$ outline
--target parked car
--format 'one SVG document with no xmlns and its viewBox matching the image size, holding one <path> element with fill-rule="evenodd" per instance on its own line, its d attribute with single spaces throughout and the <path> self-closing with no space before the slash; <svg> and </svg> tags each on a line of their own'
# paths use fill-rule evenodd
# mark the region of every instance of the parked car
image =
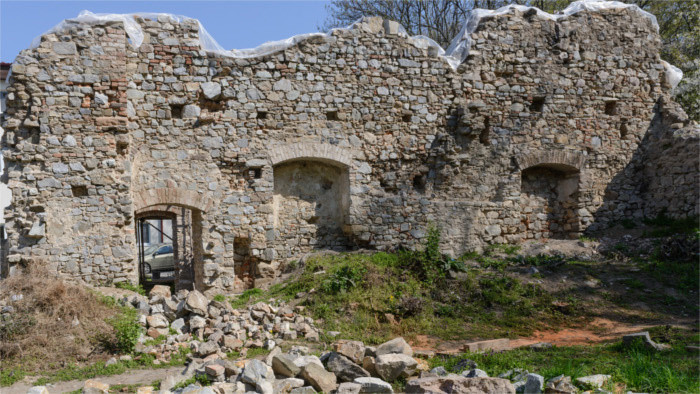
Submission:
<svg viewBox="0 0 700 394">
<path fill-rule="evenodd" d="M 169 243 L 149 245 L 144 251 L 144 273 L 147 279 L 163 279 L 174 278 L 174 274 L 175 266 L 173 245 Z"/>
</svg>

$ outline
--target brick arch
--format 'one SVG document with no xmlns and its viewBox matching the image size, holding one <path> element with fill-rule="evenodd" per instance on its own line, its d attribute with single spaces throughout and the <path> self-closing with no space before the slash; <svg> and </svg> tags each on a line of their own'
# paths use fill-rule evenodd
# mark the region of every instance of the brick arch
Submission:
<svg viewBox="0 0 700 394">
<path fill-rule="evenodd" d="M 334 145 L 322 143 L 295 143 L 293 144 L 276 146 L 271 149 L 269 153 L 271 165 L 274 166 L 289 161 L 303 159 L 315 160 L 325 162 L 332 164 L 340 164 L 345 167 L 352 168 L 352 154 L 350 150 L 344 149 Z"/>
<path fill-rule="evenodd" d="M 528 153 L 520 156 L 517 160 L 520 169 L 523 170 L 537 166 L 545 166 L 566 171 L 580 171 L 584 168 L 586 158 L 582 154 L 574 152 L 558 150 L 556 151 L 551 150 L 549 151 L 537 151 Z"/>
<path fill-rule="evenodd" d="M 167 188 L 151 189 L 133 192 L 134 212 L 139 211 L 145 208 L 160 205 L 175 205 L 185 207 L 191 209 L 196 209 L 202 212 L 206 212 L 210 210 L 214 201 L 212 197 L 207 193 L 201 193 L 197 191 L 169 187 Z"/>
</svg>

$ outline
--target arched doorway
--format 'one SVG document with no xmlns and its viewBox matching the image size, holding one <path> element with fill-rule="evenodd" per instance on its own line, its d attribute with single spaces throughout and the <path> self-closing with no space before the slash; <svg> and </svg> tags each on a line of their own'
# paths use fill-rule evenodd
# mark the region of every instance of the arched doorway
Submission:
<svg viewBox="0 0 700 394">
<path fill-rule="evenodd" d="M 202 265 L 201 234 L 201 212 L 196 209 L 174 205 L 159 204 L 147 207 L 137 211 L 136 216 L 137 260 L 139 265 L 139 281 L 145 288 L 157 284 L 172 284 L 177 289 L 194 289 L 201 275 Z"/>
<path fill-rule="evenodd" d="M 521 188 L 520 203 L 522 215 L 521 220 L 523 232 L 523 239 L 544 239 L 548 238 L 561 239 L 568 239 L 577 237 L 579 233 L 580 221 L 577 213 L 579 197 L 579 184 L 580 178 L 578 169 L 567 165 L 547 164 L 540 164 L 524 169 L 521 173 Z"/>
<path fill-rule="evenodd" d="M 344 250 L 349 247 L 350 242 L 344 230 L 349 208 L 349 180 L 348 167 L 336 162 L 307 158 L 300 158 L 282 162 L 273 167 L 274 177 L 274 219 L 275 228 L 280 238 L 277 244 L 282 246 L 278 253 L 284 258 L 296 256 L 309 251 L 323 249 Z"/>
</svg>

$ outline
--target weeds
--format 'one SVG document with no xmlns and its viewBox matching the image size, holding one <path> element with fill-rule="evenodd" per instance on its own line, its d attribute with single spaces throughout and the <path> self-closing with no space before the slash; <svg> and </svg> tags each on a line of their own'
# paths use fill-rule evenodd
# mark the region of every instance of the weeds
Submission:
<svg viewBox="0 0 700 394">
<path fill-rule="evenodd" d="M 0 387 L 4 387 L 9 386 L 15 383 L 24 379 L 27 374 L 25 371 L 20 368 L 12 368 L 6 369 L 4 368 L 0 370 Z"/>
<path fill-rule="evenodd" d="M 696 216 L 678 219 L 672 218 L 667 215 L 666 211 L 662 211 L 654 218 L 645 218 L 642 223 L 655 228 L 647 233 L 644 234 L 651 237 L 663 237 L 678 234 L 697 234 L 700 227 L 699 218 Z"/>
<path fill-rule="evenodd" d="M 361 266 L 345 265 L 338 268 L 323 281 L 321 285 L 321 289 L 328 294 L 335 294 L 346 291 L 351 288 L 355 287 L 363 279 L 366 269 Z"/>
<path fill-rule="evenodd" d="M 107 320 L 114 330 L 114 340 L 110 341 L 104 341 L 106 347 L 112 351 L 120 353 L 133 353 L 142 329 L 138 322 L 138 310 L 128 307 L 122 307 L 121 313 L 114 317 Z"/>
<path fill-rule="evenodd" d="M 146 292 L 144 288 L 139 284 L 140 285 L 133 285 L 132 283 L 125 281 L 121 282 L 118 282 L 113 285 L 118 288 L 132 291 L 144 296 L 146 296 Z"/>
<path fill-rule="evenodd" d="M 141 354 L 130 361 L 119 361 L 116 363 L 108 366 L 102 361 L 86 366 L 80 366 L 73 364 L 59 370 L 43 374 L 34 384 L 39 385 L 61 381 L 80 380 L 90 379 L 99 376 L 108 376 L 125 373 L 129 370 L 135 369 L 156 368 L 164 368 L 184 365 L 190 350 L 189 348 L 180 348 L 179 352 L 172 355 L 169 362 L 162 362 L 155 364 L 155 356 L 148 354 Z"/>
<path fill-rule="evenodd" d="M 0 362 L 3 373 L 2 380 L 12 379 L 18 369 L 31 373 L 39 369 L 46 369 L 48 365 L 68 364 L 79 361 L 89 361 L 98 357 L 103 350 L 100 342 L 95 339 L 95 333 L 111 334 L 113 330 L 105 321 L 121 311 L 117 306 L 105 297 L 98 296 L 82 286 L 66 282 L 50 273 L 39 260 L 25 266 L 24 271 L 3 280 L 0 286 L 0 300 L 11 300 L 13 295 L 22 295 L 21 299 L 14 300 L 10 304 L 15 311 L 0 318 Z"/>
<path fill-rule="evenodd" d="M 440 231 L 437 227 L 431 226 L 428 230 L 425 247 L 420 251 L 403 251 L 399 253 L 399 265 L 410 270 L 421 280 L 428 284 L 433 284 L 445 277 L 446 273 L 451 270 L 458 271 L 467 271 L 462 261 L 451 259 L 447 256 L 443 255 L 439 250 L 440 238 Z"/>
<path fill-rule="evenodd" d="M 14 337 L 27 331 L 32 327 L 36 325 L 36 318 L 26 313 L 12 313 L 10 314 L 4 314 L 0 315 L 0 342 L 11 341 Z M 5 355 L 0 350 L 0 356 Z"/>
<path fill-rule="evenodd" d="M 255 357 L 266 355 L 270 353 L 270 350 L 260 347 L 262 348 L 249 348 L 246 355 L 246 358 L 250 359 L 257 358 Z"/>
<path fill-rule="evenodd" d="M 218 294 L 213 297 L 214 302 L 215 301 L 220 302 L 225 302 L 226 300 L 226 296 L 222 294 Z"/>
<path fill-rule="evenodd" d="M 171 391 L 184 388 L 190 385 L 194 384 L 198 384 L 201 386 L 208 386 L 212 384 L 212 382 L 206 374 L 195 374 L 195 376 L 180 382 L 171 388 Z"/>
<path fill-rule="evenodd" d="M 245 306 L 251 299 L 264 293 L 260 288 L 254 288 L 250 289 L 244 291 L 241 295 L 234 299 L 230 302 L 233 308 L 241 308 Z"/>
</svg>

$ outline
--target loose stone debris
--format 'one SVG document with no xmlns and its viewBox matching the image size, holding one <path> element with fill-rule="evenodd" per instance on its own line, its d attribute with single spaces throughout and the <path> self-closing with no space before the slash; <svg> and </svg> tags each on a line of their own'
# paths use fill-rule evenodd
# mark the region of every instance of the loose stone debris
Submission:
<svg viewBox="0 0 700 394">
<path fill-rule="evenodd" d="M 181 290 L 171 296 L 170 287 L 156 284 L 151 291 L 148 298 L 135 294 L 124 298 L 120 301 L 136 308 L 141 312 L 140 321 L 147 330 L 147 336 L 151 338 L 167 337 L 163 344 L 146 346 L 142 343 L 138 345 L 137 351 L 154 355 L 159 360 L 165 362 L 183 346 L 191 348 L 193 355 L 198 358 L 212 357 L 222 359 L 226 358 L 226 352 L 238 351 L 244 356 L 249 348 L 266 348 L 272 351 L 281 340 L 304 339 L 308 341 L 318 341 L 320 332 L 314 325 L 313 319 L 300 315 L 291 308 L 284 305 L 274 306 L 264 303 L 258 303 L 243 310 L 235 310 L 226 302 L 210 300 L 198 291 Z M 304 307 L 295 307 L 298 312 Z M 215 368 L 210 375 L 219 370 Z"/>
</svg>

